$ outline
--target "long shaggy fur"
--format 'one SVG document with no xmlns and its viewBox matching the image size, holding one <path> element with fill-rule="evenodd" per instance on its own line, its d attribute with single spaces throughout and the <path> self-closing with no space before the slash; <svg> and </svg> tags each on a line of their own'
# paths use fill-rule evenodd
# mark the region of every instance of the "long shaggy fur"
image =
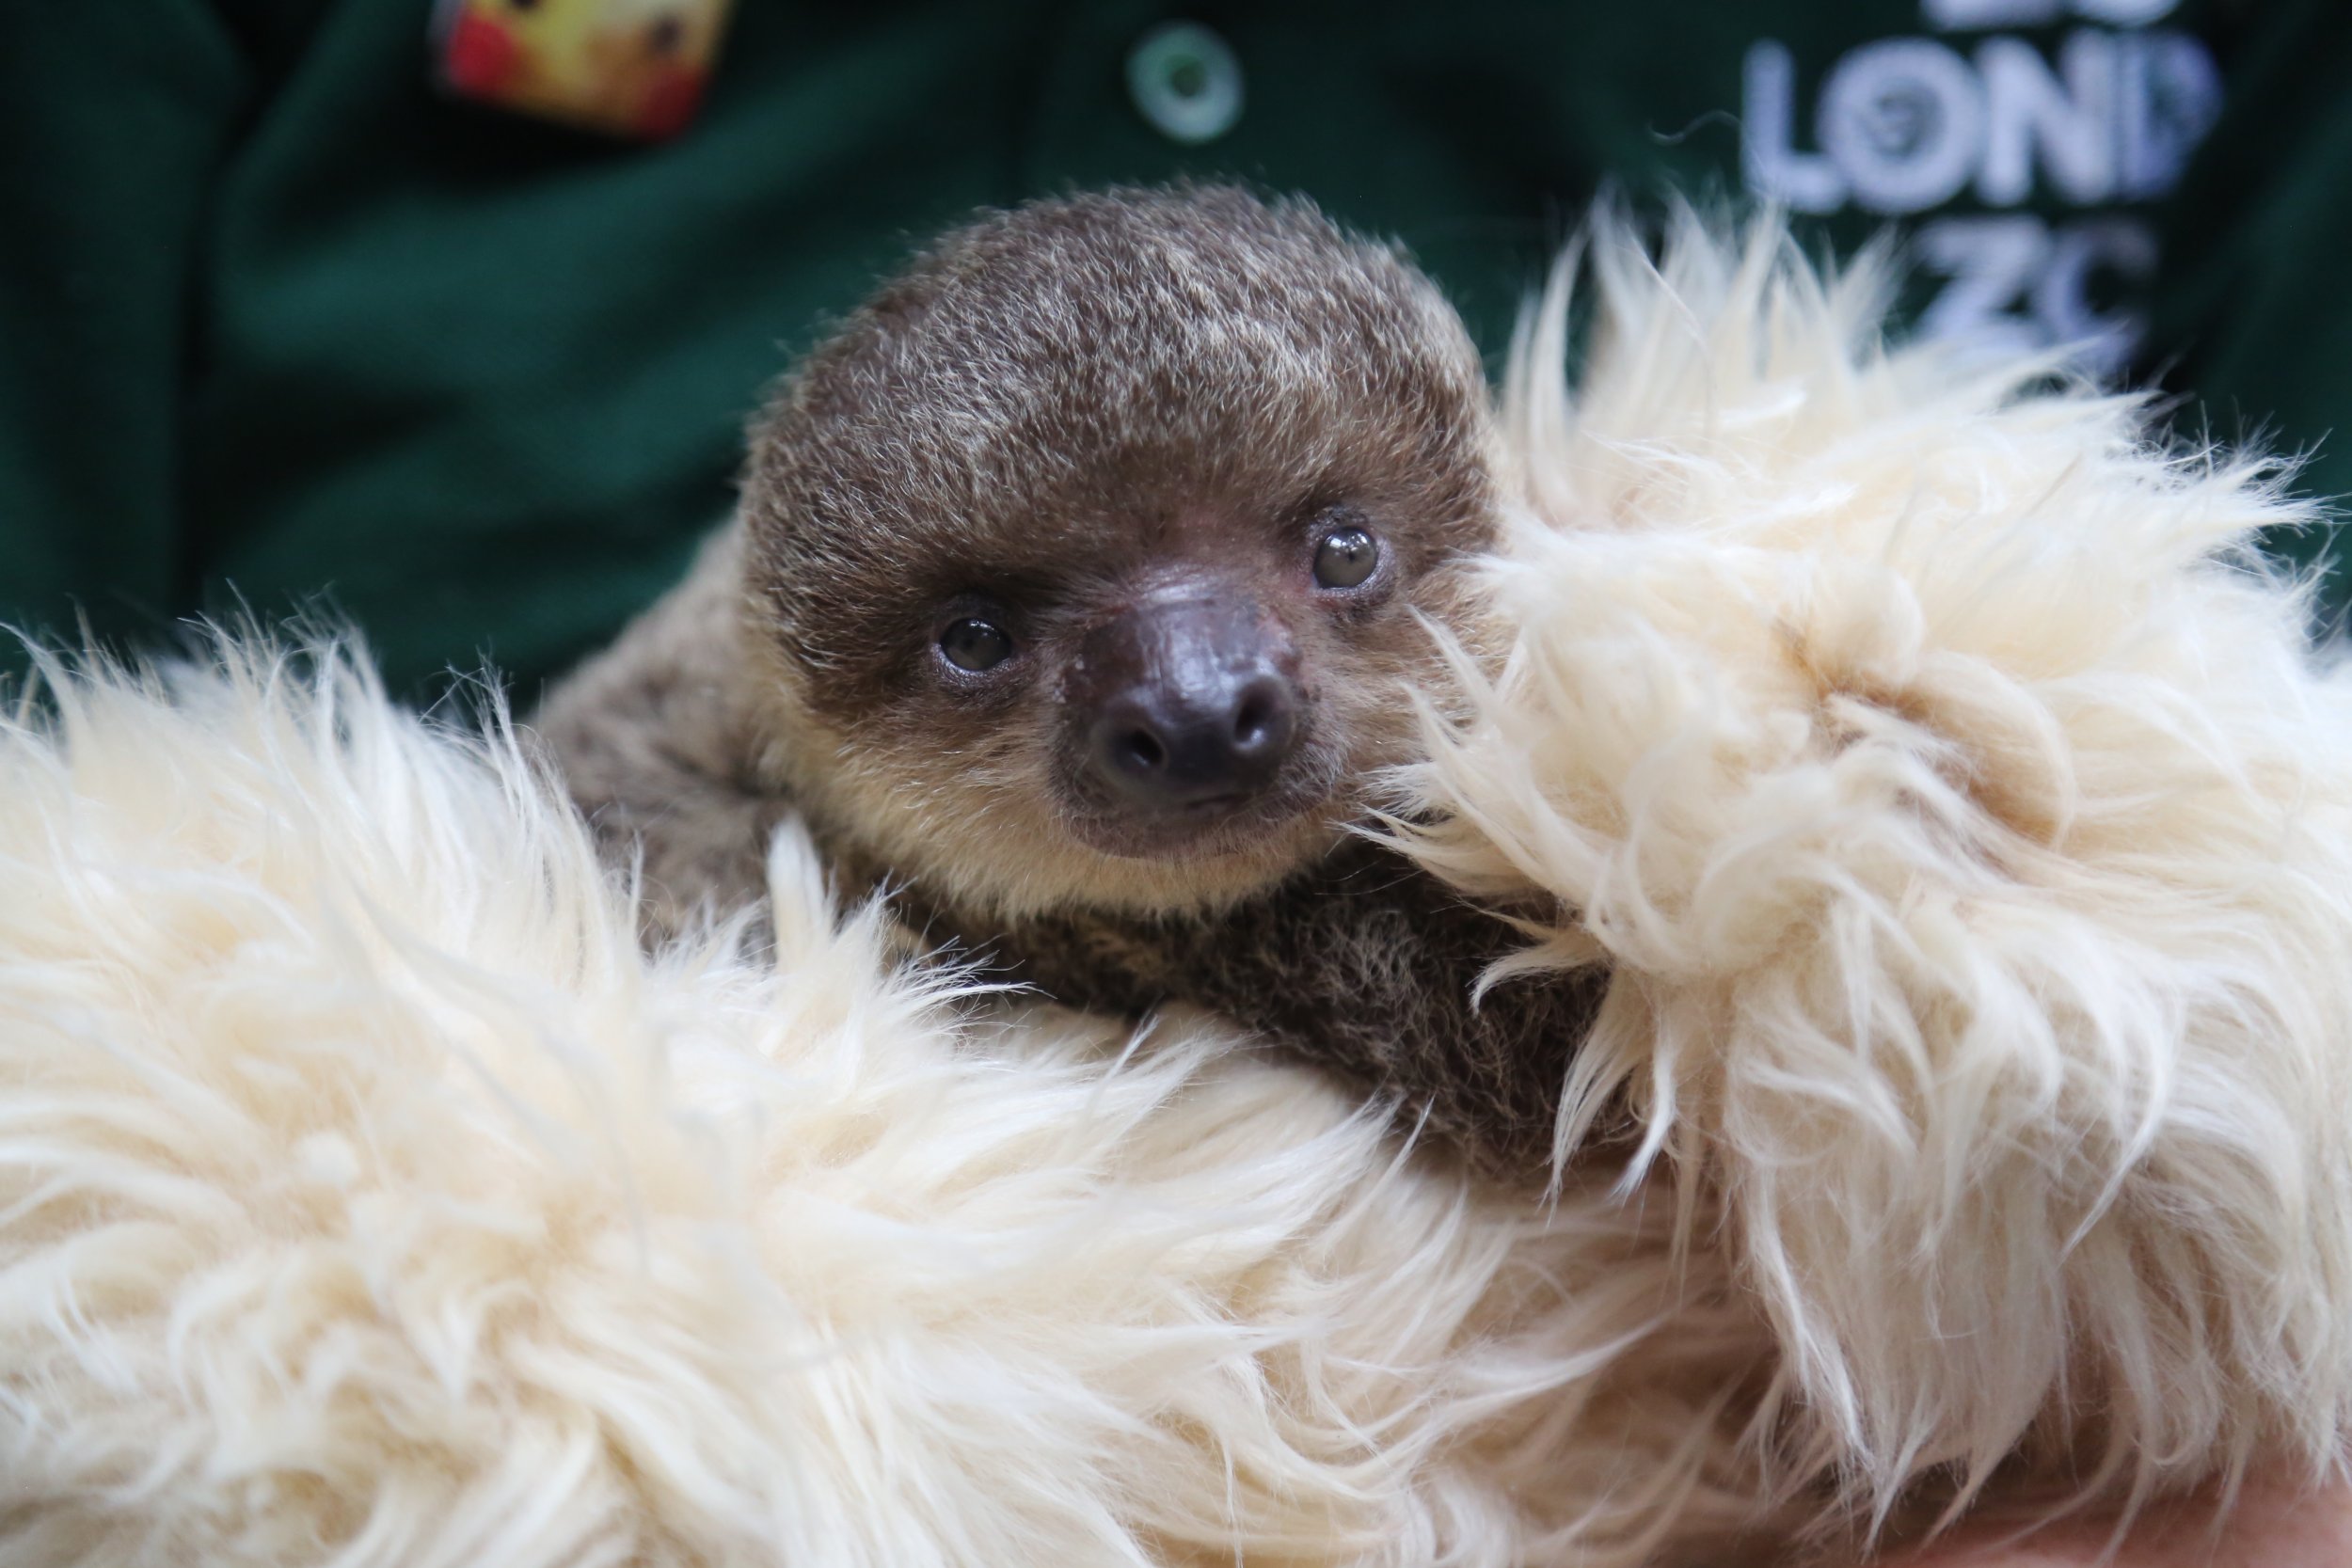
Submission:
<svg viewBox="0 0 2352 1568">
<path fill-rule="evenodd" d="M 331 648 L 294 660 L 234 638 L 177 675 L 60 670 L 0 731 L 0 1563 L 343 1564 L 1720 1563 L 1724 1539 L 2017 1477 L 2123 1498 L 2283 1453 L 2316 1472 L 2337 1463 L 2352 1385 L 2352 1196 L 2344 1038 L 2352 995 L 2352 714 L 2299 648 L 2300 600 L 2248 564 L 2249 531 L 2298 515 L 2263 467 L 2155 450 L 2139 404 L 1876 345 L 1876 275 L 1821 282 L 1767 229 L 1740 246 L 1688 230 L 1657 269 L 1622 235 L 1595 241 L 1587 293 L 1558 283 L 1516 359 L 1505 405 L 1518 518 L 1486 584 L 1509 657 L 1462 665 L 1471 719 L 1434 724 L 1410 854 L 1459 888 L 1534 913 L 1524 968 L 1613 966 L 1598 1030 L 1571 1069 L 1557 1199 L 1540 1210 L 1405 1151 L 1334 1086 L 1250 1054 L 1210 1020 L 1168 1020 L 1146 1039 L 984 995 L 950 970 L 902 967 L 881 912 L 832 909 L 806 841 L 787 828 L 771 859 L 773 955 L 711 930 L 649 958 L 581 820 L 508 736 L 407 717 Z M 1580 392 L 1560 379 L 1572 299 L 1594 316 Z"/>
<path fill-rule="evenodd" d="M 1517 968 L 1613 964 L 1613 992 L 1569 1078 L 1557 1147 L 1570 1160 L 1597 1128 L 1629 1118 L 1639 1144 L 1627 1180 L 1661 1169 L 1688 1201 L 1682 1245 L 1721 1251 L 1771 1319 L 1786 1362 L 1762 1425 L 1796 1475 L 1825 1468 L 1873 1512 L 1930 1476 L 1972 1493 L 2005 1465 L 2094 1497 L 2240 1470 L 2263 1449 L 2322 1473 L 2341 1462 L 2352 1380 L 2352 698 L 2305 650 L 2303 597 L 2255 563 L 2253 531 L 2308 518 L 2264 463 L 2159 449 L 2143 401 L 2061 383 L 2031 360 L 1971 371 L 1932 347 L 1882 348 L 1885 276 L 1875 261 L 1824 281 L 1769 224 L 1734 245 L 1686 220 L 1660 263 L 1607 228 L 1588 251 L 1589 290 L 1564 270 L 1523 336 L 1504 396 L 1519 519 L 1488 585 L 1515 645 L 1498 679 L 1463 665 L 1481 711 L 1467 730 L 1434 725 L 1420 797 L 1443 824 L 1408 841 L 1422 863 L 1479 895 L 1555 902 Z M 1593 339 L 1581 388 L 1561 379 L 1574 305 L 1590 305 Z"/>
<path fill-rule="evenodd" d="M 1720 1531 L 1747 1515 L 1754 1479 L 1694 1437 L 1758 1362 L 1759 1326 L 1715 1269 L 1675 1270 L 1664 1212 L 1583 1192 L 1542 1215 L 1402 1156 L 1374 1119 L 1319 1080 L 1238 1053 L 1209 1024 L 1172 1022 L 1137 1043 L 1069 1015 L 988 1016 L 952 973 L 894 969 L 878 910 L 834 917 L 807 844 L 787 832 L 771 863 L 777 952 L 755 960 L 719 932 L 650 959 L 641 955 L 628 892 L 601 878 L 588 830 L 504 734 L 465 735 L 405 717 L 331 650 L 304 666 L 230 640 L 200 673 L 55 673 L 51 705 L 0 728 L 0 1563 L 63 1564 L 593 1564 L 1636 1563 L 1663 1532 Z"/>
</svg>

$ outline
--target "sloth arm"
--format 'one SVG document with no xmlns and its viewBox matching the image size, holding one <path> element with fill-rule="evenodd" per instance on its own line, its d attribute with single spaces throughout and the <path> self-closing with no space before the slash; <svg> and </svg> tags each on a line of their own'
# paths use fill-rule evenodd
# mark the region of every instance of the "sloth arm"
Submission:
<svg viewBox="0 0 2352 1568">
<path fill-rule="evenodd" d="M 574 801 L 588 819 L 608 862 L 641 869 L 641 926 L 649 942 L 676 934 L 706 914 L 725 915 L 765 899 L 767 846 L 775 827 L 791 813 L 790 800 L 755 775 L 757 738 L 742 701 L 743 659 L 734 641 L 739 584 L 731 529 L 707 546 L 690 578 L 629 626 L 614 643 L 557 684 L 531 722 Z"/>
<path fill-rule="evenodd" d="M 1589 1030 L 1608 984 L 1603 969 L 1504 978 L 1476 1000 L 1473 987 L 1487 965 L 1524 945 L 1512 927 L 1380 845 L 1351 840 L 1325 862 L 1266 894 L 1207 917 L 1152 917 L 1078 912 L 1025 920 L 1009 931 L 993 931 L 911 908 L 907 915 L 1007 963 L 1018 976 L 1062 1003 L 1138 1015 L 1168 1002 L 1193 1004 L 1220 1013 L 1288 1050 L 1396 1095 L 1406 1117 L 1519 1176 L 1547 1163 L 1561 1088 L 1572 1054 Z"/>
</svg>

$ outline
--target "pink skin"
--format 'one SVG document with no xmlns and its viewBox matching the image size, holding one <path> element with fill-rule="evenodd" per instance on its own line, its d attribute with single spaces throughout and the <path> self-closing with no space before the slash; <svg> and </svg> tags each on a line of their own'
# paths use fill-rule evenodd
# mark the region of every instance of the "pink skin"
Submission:
<svg viewBox="0 0 2352 1568">
<path fill-rule="evenodd" d="M 2018 1541 L 1997 1528 L 1968 1527 L 1924 1551 L 1882 1557 L 1870 1568 L 2352 1568 L 2352 1483 L 2339 1482 L 2318 1493 L 2298 1492 L 2290 1486 L 2249 1482 L 2234 1508 L 2220 1517 L 2213 1498 L 2191 1498 L 2150 1510 L 2120 1543 L 2113 1542 L 2111 1528 L 2090 1521 L 2067 1524 Z"/>
</svg>

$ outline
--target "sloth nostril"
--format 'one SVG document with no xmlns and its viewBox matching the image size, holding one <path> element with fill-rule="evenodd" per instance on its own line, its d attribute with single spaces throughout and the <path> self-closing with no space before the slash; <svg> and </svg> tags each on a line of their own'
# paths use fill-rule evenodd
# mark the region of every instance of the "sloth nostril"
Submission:
<svg viewBox="0 0 2352 1568">
<path fill-rule="evenodd" d="M 1144 773 L 1155 772 L 1164 767 L 1168 759 L 1166 748 L 1159 738 L 1148 730 L 1137 728 L 1129 731 L 1119 738 L 1118 752 L 1120 760 L 1134 771 Z"/>
<path fill-rule="evenodd" d="M 1244 752 L 1256 752 L 1266 743 L 1271 723 L 1273 705 L 1263 694 L 1253 693 L 1243 702 L 1236 713 L 1232 734 L 1235 744 Z"/>
</svg>

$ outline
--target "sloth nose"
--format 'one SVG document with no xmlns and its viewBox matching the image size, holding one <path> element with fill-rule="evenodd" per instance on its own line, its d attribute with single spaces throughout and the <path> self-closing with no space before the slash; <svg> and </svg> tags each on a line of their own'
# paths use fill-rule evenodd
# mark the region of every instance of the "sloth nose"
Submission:
<svg viewBox="0 0 2352 1568">
<path fill-rule="evenodd" d="M 1152 816 L 1217 804 L 1237 805 L 1270 785 L 1294 750 L 1298 732 L 1299 696 L 1286 667 L 1295 663 L 1286 635 L 1253 605 L 1188 600 L 1138 607 L 1089 638 L 1087 660 L 1091 713 L 1088 730 L 1089 760 L 1098 777 L 1128 810 Z"/>
<path fill-rule="evenodd" d="M 1161 809 L 1190 807 L 1219 800 L 1240 801 L 1269 784 L 1291 751 L 1295 730 L 1295 701 L 1287 683 L 1269 671 L 1205 690 L 1156 685 L 1137 688 L 1106 705 L 1094 728 L 1097 767 L 1120 794 L 1137 805 Z"/>
</svg>

